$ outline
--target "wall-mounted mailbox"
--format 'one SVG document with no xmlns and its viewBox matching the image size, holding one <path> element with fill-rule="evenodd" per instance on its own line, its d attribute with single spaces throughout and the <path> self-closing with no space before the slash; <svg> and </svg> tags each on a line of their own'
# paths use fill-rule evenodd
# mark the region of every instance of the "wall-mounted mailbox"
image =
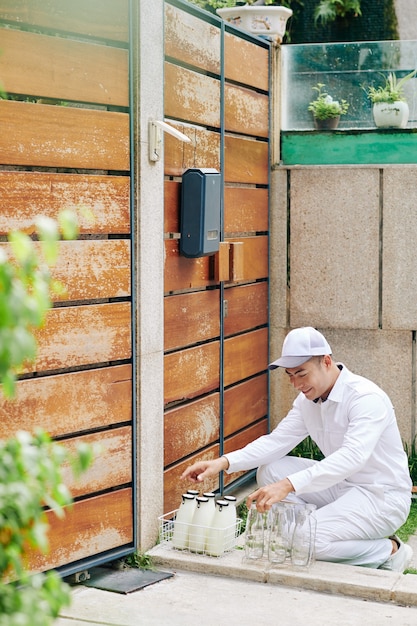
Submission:
<svg viewBox="0 0 417 626">
<path fill-rule="evenodd" d="M 192 168 L 185 171 L 182 177 L 181 200 L 181 227 L 180 250 L 182 255 L 193 258 L 211 255 L 219 250 L 220 232 L 221 179 L 221 175 L 216 169 L 208 168 Z"/>
</svg>

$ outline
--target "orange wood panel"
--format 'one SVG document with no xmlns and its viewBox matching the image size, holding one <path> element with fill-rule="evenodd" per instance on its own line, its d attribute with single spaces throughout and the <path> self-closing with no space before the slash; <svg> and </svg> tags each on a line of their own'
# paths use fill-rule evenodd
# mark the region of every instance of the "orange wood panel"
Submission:
<svg viewBox="0 0 417 626">
<path fill-rule="evenodd" d="M 241 83 L 266 91 L 269 89 L 269 50 L 232 34 L 226 33 L 225 38 L 225 78 Z"/>
<path fill-rule="evenodd" d="M 0 29 L 0 37 L 2 53 L 0 57 L 0 74 L 5 91 L 10 93 L 32 95 L 63 100 L 69 100 L 127 107 L 129 103 L 128 86 L 128 51 L 121 48 L 114 48 L 94 43 L 86 43 L 63 38 L 42 35 L 9 29 Z"/>
<path fill-rule="evenodd" d="M 164 39 L 166 56 L 177 59 L 189 65 L 195 66 L 212 73 L 220 74 L 220 29 L 184 11 L 165 3 L 165 34 Z"/>
<path fill-rule="evenodd" d="M 224 327 L 226 336 L 238 333 L 248 329 L 267 324 L 268 320 L 268 282 L 259 282 L 259 283 L 234 287 L 226 289 L 224 293 L 227 304 L 227 315 L 224 320 Z"/>
<path fill-rule="evenodd" d="M 179 254 L 179 241 L 176 239 L 167 239 L 165 243 L 164 292 L 167 293 L 174 291 L 195 288 L 205 287 L 215 283 L 214 276 L 214 269 L 211 265 L 210 257 L 188 258 Z"/>
<path fill-rule="evenodd" d="M 219 438 L 219 394 L 216 393 L 198 400 L 166 411 L 164 423 L 164 466 L 170 465 L 202 448 L 211 444 Z"/>
<path fill-rule="evenodd" d="M 72 168 L 116 170 L 129 170 L 129 116 L 125 113 L 112 112 L 12 101 L 0 100 L 0 152 L 2 164 L 9 165 L 42 166 Z"/>
<path fill-rule="evenodd" d="M 83 0 L 53 0 L 52 4 L 43 0 L 1 0 L 0 7 L 0 19 L 7 21 L 17 22 L 19 25 L 28 24 L 42 28 L 61 30 L 100 38 L 128 42 L 129 24 L 128 20 L 129 10 L 128 0 L 91 0 L 87 2 Z"/>
<path fill-rule="evenodd" d="M 64 440 L 60 442 L 71 454 L 75 454 L 77 446 L 82 443 L 94 446 L 94 457 L 91 466 L 79 477 L 74 477 L 69 461 L 62 465 L 63 480 L 74 498 L 124 485 L 132 481 L 132 430 L 130 426 L 123 427 Z"/>
<path fill-rule="evenodd" d="M 264 137 L 268 137 L 269 133 L 269 99 L 267 95 L 256 92 L 244 87 L 228 84 L 225 89 L 225 129 L 230 132 L 243 133 L 249 135 Z"/>
<path fill-rule="evenodd" d="M 267 434 L 267 420 L 265 419 L 225 441 L 224 449 L 225 453 L 228 453 L 243 447 L 260 436 Z M 229 474 L 224 473 L 224 484 L 228 485 L 246 473 L 244 472 L 238 472 Z"/>
<path fill-rule="evenodd" d="M 220 127 L 220 80 L 170 63 L 165 61 L 164 72 L 164 114 L 169 117 L 186 120 L 190 122 L 212 127 Z"/>
<path fill-rule="evenodd" d="M 176 181 L 165 181 L 164 186 L 164 233 L 179 233 L 180 229 L 180 204 L 181 184 Z"/>
<path fill-rule="evenodd" d="M 45 173 L 16 171 L 0 171 L 0 201 L 2 209 L 0 213 L 0 234 L 4 234 L 12 230 L 22 230 L 31 234 L 35 230 L 34 223 L 36 216 L 43 215 L 55 219 L 61 210 L 68 208 L 77 213 L 80 234 L 88 233 L 99 234 L 103 233 L 114 234 L 125 234 L 130 232 L 130 178 L 126 176 L 109 176 Z M 79 209 L 84 207 L 93 214 L 91 219 L 84 215 Z"/>
<path fill-rule="evenodd" d="M 164 400 L 165 404 L 191 399 L 215 390 L 219 385 L 219 341 L 210 343 L 169 354 L 164 356 Z"/>
<path fill-rule="evenodd" d="M 53 309 L 48 312 L 45 326 L 34 334 L 38 342 L 38 352 L 33 369 L 28 371 L 44 371 L 131 358 L 131 308 L 130 303 L 112 303 L 85 306 L 57 308 Z"/>
<path fill-rule="evenodd" d="M 165 297 L 164 302 L 164 330 L 165 334 L 164 349 L 169 350 L 219 337 L 220 333 L 220 322 L 219 317 L 220 311 L 219 290 L 210 290 L 198 292 Z"/>
<path fill-rule="evenodd" d="M 47 511 L 47 518 L 50 529 L 48 534 L 50 550 L 47 555 L 32 553 L 28 555 L 29 561 L 29 570 L 34 571 L 42 571 L 54 568 L 92 556 L 96 556 L 111 549 L 131 544 L 133 540 L 133 520 L 132 491 L 129 487 L 77 502 L 71 508 L 67 508 L 65 517 L 61 519 L 56 517 L 51 511 Z"/>
<path fill-rule="evenodd" d="M 266 373 L 236 385 L 225 390 L 224 405 L 224 431 L 225 437 L 228 437 L 237 431 L 250 425 L 266 415 L 268 411 L 268 382 Z"/>
<path fill-rule="evenodd" d="M 171 467 L 164 472 L 164 514 L 177 509 L 181 502 L 181 494 L 186 492 L 189 489 L 196 489 L 195 483 L 185 480 L 181 480 L 180 476 L 187 467 L 198 461 L 216 459 L 219 455 L 219 445 L 214 445 L 203 452 L 199 452 L 186 460 Z M 217 476 L 205 480 L 197 485 L 200 493 L 218 490 L 219 481 Z"/>
<path fill-rule="evenodd" d="M 15 399 L 7 400 L 0 392 L 0 438 L 4 439 L 14 435 L 19 429 L 33 432 L 37 426 L 44 429 L 53 437 L 100 428 L 132 420 L 132 368 L 130 364 L 122 365 L 23 380 L 17 382 Z"/>
<path fill-rule="evenodd" d="M 268 231 L 268 189 L 264 188 L 246 187 L 225 187 L 224 192 L 224 229 L 227 237 L 227 233 L 256 232 Z"/>
<path fill-rule="evenodd" d="M 259 141 L 231 136 L 225 136 L 225 182 L 247 183 L 267 185 L 269 168 L 268 157 L 268 143 Z"/>
<path fill-rule="evenodd" d="M 226 386 L 250 377 L 266 369 L 268 365 L 268 329 L 264 328 L 231 338 L 226 339 L 224 349 L 224 382 Z"/>
<path fill-rule="evenodd" d="M 176 123 L 168 119 L 167 122 L 182 132 L 191 139 L 191 143 L 184 143 L 164 132 L 164 171 L 166 175 L 173 176 L 181 176 L 186 169 L 194 167 L 207 167 L 214 168 L 220 171 L 220 133 L 184 124 Z"/>
<path fill-rule="evenodd" d="M 236 242 L 243 242 L 243 280 L 253 280 L 268 277 L 268 236 L 261 236 L 238 238 L 233 238 L 227 239 L 227 241 Z"/>
</svg>

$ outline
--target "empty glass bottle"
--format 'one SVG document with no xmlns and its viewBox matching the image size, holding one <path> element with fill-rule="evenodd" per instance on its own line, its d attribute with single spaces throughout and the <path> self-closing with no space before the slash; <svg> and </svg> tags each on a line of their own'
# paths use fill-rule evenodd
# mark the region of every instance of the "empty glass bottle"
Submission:
<svg viewBox="0 0 417 626">
<path fill-rule="evenodd" d="M 262 558 L 264 550 L 265 521 L 264 514 L 257 511 L 255 503 L 252 503 L 251 508 L 249 509 L 246 523 L 245 536 L 245 558 L 253 560 Z"/>
<path fill-rule="evenodd" d="M 291 561 L 294 566 L 299 567 L 307 567 L 311 564 L 314 554 L 316 522 L 314 512 L 317 506 L 310 504 L 308 505 L 297 505 L 295 512 L 295 526 L 292 540 L 291 555 Z"/>
</svg>

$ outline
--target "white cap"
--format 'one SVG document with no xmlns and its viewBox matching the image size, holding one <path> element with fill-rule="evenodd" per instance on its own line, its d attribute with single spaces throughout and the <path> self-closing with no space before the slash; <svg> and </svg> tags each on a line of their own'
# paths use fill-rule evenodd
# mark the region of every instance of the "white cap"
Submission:
<svg viewBox="0 0 417 626">
<path fill-rule="evenodd" d="M 269 365 L 269 369 L 274 369 L 279 367 L 292 368 L 299 366 L 314 356 L 331 355 L 332 351 L 325 337 L 318 331 L 312 327 L 302 327 L 290 331 L 283 342 L 282 353 L 281 357 L 276 360 Z"/>
</svg>

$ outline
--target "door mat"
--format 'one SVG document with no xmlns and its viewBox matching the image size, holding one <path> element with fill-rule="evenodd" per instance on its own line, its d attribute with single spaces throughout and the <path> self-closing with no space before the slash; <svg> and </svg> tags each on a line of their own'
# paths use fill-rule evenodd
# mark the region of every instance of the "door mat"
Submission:
<svg viewBox="0 0 417 626">
<path fill-rule="evenodd" d="M 97 567 L 89 569 L 90 579 L 83 581 L 83 585 L 107 591 L 123 594 L 128 594 L 160 581 L 174 576 L 174 573 L 150 570 L 143 570 L 135 568 L 129 568 L 121 570 L 117 570 L 105 567 Z"/>
</svg>

